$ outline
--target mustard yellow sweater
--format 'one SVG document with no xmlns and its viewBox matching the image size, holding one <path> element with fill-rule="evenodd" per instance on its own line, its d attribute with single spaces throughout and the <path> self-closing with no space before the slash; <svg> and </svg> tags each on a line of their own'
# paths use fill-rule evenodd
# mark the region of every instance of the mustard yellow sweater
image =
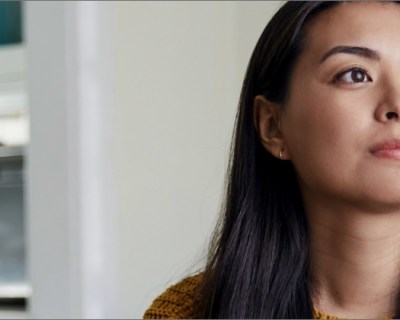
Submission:
<svg viewBox="0 0 400 320">
<path fill-rule="evenodd" d="M 144 314 L 144 319 L 192 319 L 194 316 L 194 302 L 196 289 L 200 281 L 201 273 L 184 279 L 180 282 L 168 288 L 167 290 L 154 300 L 152 304 Z"/>
<path fill-rule="evenodd" d="M 194 309 L 195 293 L 201 279 L 201 273 L 184 279 L 180 282 L 170 287 L 163 293 L 153 301 L 152 305 L 147 310 L 144 315 L 144 319 L 190 319 L 194 318 Z M 325 314 L 319 311 L 313 311 L 313 319 L 338 319 L 337 317 Z"/>
</svg>

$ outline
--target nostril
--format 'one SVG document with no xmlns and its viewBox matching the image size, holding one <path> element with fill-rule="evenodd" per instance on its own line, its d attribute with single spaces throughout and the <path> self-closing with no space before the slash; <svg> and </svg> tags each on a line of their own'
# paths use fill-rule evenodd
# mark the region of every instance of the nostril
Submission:
<svg viewBox="0 0 400 320">
<path fill-rule="evenodd" d="M 394 119 L 398 119 L 398 114 L 394 112 L 388 112 L 387 111 L 386 116 L 388 120 Z"/>
</svg>

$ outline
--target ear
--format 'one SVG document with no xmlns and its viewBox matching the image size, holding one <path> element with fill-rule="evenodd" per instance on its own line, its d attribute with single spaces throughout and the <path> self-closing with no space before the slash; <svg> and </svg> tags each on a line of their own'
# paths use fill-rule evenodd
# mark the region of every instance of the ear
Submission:
<svg viewBox="0 0 400 320">
<path fill-rule="evenodd" d="M 259 136 L 260 141 L 266 150 L 276 157 L 282 160 L 289 159 L 288 151 L 285 145 L 284 137 L 282 132 L 280 123 L 281 111 L 279 105 L 268 100 L 263 96 L 259 95 L 254 98 L 253 114 L 254 120 L 254 124 Z"/>
</svg>

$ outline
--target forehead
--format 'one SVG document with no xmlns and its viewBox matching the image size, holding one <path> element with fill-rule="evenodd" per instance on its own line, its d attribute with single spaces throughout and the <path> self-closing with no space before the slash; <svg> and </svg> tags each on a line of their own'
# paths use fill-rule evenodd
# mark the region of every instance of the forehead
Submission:
<svg viewBox="0 0 400 320">
<path fill-rule="evenodd" d="M 318 50 L 325 50 L 329 47 L 340 45 L 355 45 L 369 47 L 376 49 L 385 49 L 390 42 L 391 50 L 400 50 L 400 5 L 392 2 L 379 2 L 363 1 L 361 2 L 345 2 L 319 14 L 310 22 L 307 28 L 306 45 L 309 49 Z M 386 44 L 383 48 L 381 44 Z"/>
</svg>

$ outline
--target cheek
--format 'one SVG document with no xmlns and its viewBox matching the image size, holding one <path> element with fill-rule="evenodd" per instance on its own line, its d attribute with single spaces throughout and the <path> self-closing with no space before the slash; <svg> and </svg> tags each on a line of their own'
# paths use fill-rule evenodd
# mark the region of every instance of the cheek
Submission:
<svg viewBox="0 0 400 320">
<path fill-rule="evenodd" d="M 321 90 L 311 90 L 307 92 L 319 92 L 304 99 L 292 99 L 301 103 L 288 103 L 284 118 L 284 134 L 290 158 L 294 165 L 301 180 L 308 184 L 321 184 L 320 179 L 341 183 L 343 178 L 343 173 L 353 170 L 357 163 L 357 159 L 352 156 L 356 148 L 360 148 L 363 144 L 363 138 L 368 118 L 367 113 L 361 115 L 356 107 L 357 103 L 353 98 L 333 96 Z M 341 170 L 331 170 L 336 168 Z"/>
</svg>

